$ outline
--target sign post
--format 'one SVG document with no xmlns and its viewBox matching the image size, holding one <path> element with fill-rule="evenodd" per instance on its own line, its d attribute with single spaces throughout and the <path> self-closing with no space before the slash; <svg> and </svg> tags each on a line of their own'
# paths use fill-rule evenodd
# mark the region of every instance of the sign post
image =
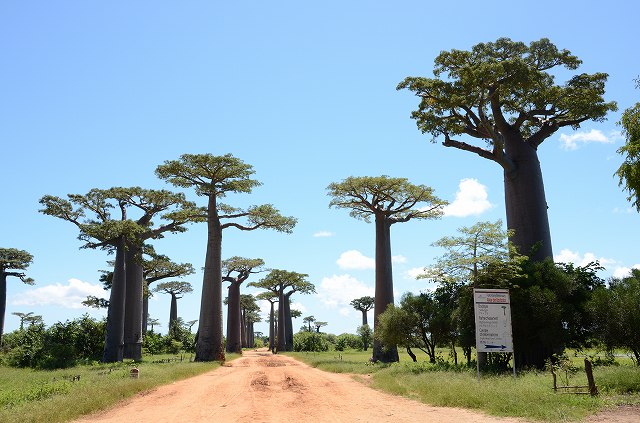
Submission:
<svg viewBox="0 0 640 423">
<path fill-rule="evenodd" d="M 477 352 L 514 352 L 513 346 L 509 289 L 474 289 L 474 308 L 476 332 L 476 348 Z M 516 374 L 515 361 L 515 354 L 513 354 L 513 365 L 514 379 Z M 480 378 L 480 369 L 478 362 L 477 371 L 478 381 Z"/>
</svg>

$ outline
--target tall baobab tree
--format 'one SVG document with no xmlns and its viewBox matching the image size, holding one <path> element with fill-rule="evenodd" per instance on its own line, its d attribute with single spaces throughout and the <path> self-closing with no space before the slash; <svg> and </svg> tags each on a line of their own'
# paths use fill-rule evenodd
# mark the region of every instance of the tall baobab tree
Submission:
<svg viewBox="0 0 640 423">
<path fill-rule="evenodd" d="M 263 271 L 262 267 L 265 262 L 261 259 L 251 259 L 235 256 L 222 262 L 222 278 L 223 282 L 229 282 L 228 308 L 227 317 L 227 329 L 226 352 L 241 353 L 243 344 L 246 344 L 246 337 L 242 335 L 246 326 L 243 322 L 243 316 L 241 302 L 240 285 L 244 282 L 253 274 Z"/>
<path fill-rule="evenodd" d="M 156 169 L 157 176 L 178 187 L 195 189 L 197 195 L 206 197 L 207 203 L 205 215 L 208 229 L 198 333 L 195 361 L 224 360 L 222 316 L 222 237 L 224 229 L 233 228 L 248 231 L 259 229 L 273 229 L 281 232 L 290 233 L 297 222 L 295 218 L 282 216 L 279 211 L 269 204 L 240 209 L 220 202 L 228 193 L 248 193 L 261 184 L 250 177 L 254 172 L 251 166 L 229 154 L 222 156 L 214 156 L 210 154 L 184 154 L 177 160 L 167 161 Z"/>
<path fill-rule="evenodd" d="M 328 186 L 329 194 L 332 198 L 330 205 L 332 207 L 349 209 L 351 217 L 368 222 L 374 217 L 375 225 L 375 279 L 374 332 L 378 316 L 384 312 L 389 304 L 394 303 L 390 230 L 392 224 L 407 222 L 414 219 L 433 219 L 441 216 L 443 206 L 447 203 L 434 196 L 432 187 L 410 184 L 406 178 L 393 178 L 386 176 L 378 177 L 349 177 L 338 183 L 333 183 Z M 381 342 L 374 340 L 373 361 L 394 362 L 398 361 L 398 354 L 396 346 L 383 346 Z"/>
<path fill-rule="evenodd" d="M 26 251 L 13 248 L 0 248 L 0 346 L 2 345 L 2 341 L 6 308 L 7 277 L 15 277 L 19 279 L 24 283 L 30 285 L 34 283 L 33 279 L 27 277 L 24 272 L 33 261 L 33 256 Z"/>
<path fill-rule="evenodd" d="M 362 313 L 362 325 L 368 325 L 367 316 L 367 312 L 373 309 L 375 301 L 373 297 L 369 296 L 364 296 L 359 298 L 353 299 L 350 303 L 351 306 Z"/>
<path fill-rule="evenodd" d="M 271 290 L 267 290 L 267 291 L 260 293 L 256 297 L 256 299 L 268 301 L 270 305 L 270 309 L 268 321 L 269 321 L 269 350 L 273 352 L 275 349 L 276 327 L 275 303 L 277 303 L 279 297 L 277 293 Z"/>
<path fill-rule="evenodd" d="M 555 84 L 551 70 L 563 67 L 571 71 L 578 68 L 582 62 L 568 50 L 560 50 L 546 38 L 526 44 L 506 38 L 500 38 L 495 42 L 476 44 L 470 51 L 454 50 L 441 52 L 435 59 L 434 72 L 436 78 L 408 77 L 398 85 L 397 89 L 408 89 L 420 98 L 418 109 L 411 114 L 421 132 L 432 134 L 432 142 L 441 137 L 444 146 L 465 151 L 494 162 L 501 167 L 504 175 L 506 218 L 508 228 L 514 231 L 512 241 L 519 253 L 538 261 L 553 257 L 548 215 L 542 173 L 537 151 L 541 143 L 563 127 L 579 128 L 581 123 L 589 120 L 602 121 L 608 112 L 618 109 L 615 102 L 605 102 L 603 98 L 607 73 L 577 74 L 562 85 Z"/>
</svg>

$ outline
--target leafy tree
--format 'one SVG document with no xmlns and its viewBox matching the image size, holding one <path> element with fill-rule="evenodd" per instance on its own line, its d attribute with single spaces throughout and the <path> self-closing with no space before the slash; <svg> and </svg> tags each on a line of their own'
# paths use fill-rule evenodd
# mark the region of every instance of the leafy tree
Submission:
<svg viewBox="0 0 640 423">
<path fill-rule="evenodd" d="M 33 279 L 27 277 L 23 270 L 26 270 L 33 261 L 33 256 L 26 251 L 12 248 L 0 248 L 0 346 L 2 346 L 5 312 L 6 314 L 6 303 L 7 281 L 7 277 L 16 277 L 26 284 L 32 285 L 34 283 Z"/>
<path fill-rule="evenodd" d="M 393 288 L 390 231 L 391 224 L 406 222 L 413 219 L 432 219 L 442 215 L 442 208 L 446 203 L 433 195 L 433 189 L 424 185 L 413 185 L 404 178 L 393 178 L 386 176 L 378 177 L 349 177 L 339 183 L 332 183 L 327 187 L 331 198 L 330 207 L 349 209 L 351 217 L 368 222 L 374 217 L 376 233 L 376 250 L 374 332 L 378 317 L 389 304 L 393 304 Z M 373 360 L 385 362 L 398 361 L 397 348 L 384 348 L 378 340 L 374 340 Z M 426 203 L 422 208 L 418 205 Z"/>
<path fill-rule="evenodd" d="M 82 248 L 101 248 L 111 252 L 115 251 L 115 259 L 107 321 L 107 331 L 103 361 L 109 362 L 121 361 L 123 357 L 141 360 L 141 354 L 143 311 L 143 274 L 141 260 L 141 251 L 146 240 L 160 238 L 167 232 L 175 233 L 186 231 L 184 224 L 202 219 L 202 211 L 196 208 L 194 204 L 186 201 L 183 194 L 178 194 L 163 190 L 148 190 L 137 187 L 125 188 L 116 187 L 109 189 L 92 189 L 86 195 L 68 194 L 68 200 L 48 195 L 41 198 L 40 202 L 44 207 L 40 212 L 68 221 L 77 226 L 80 232 L 79 239 L 86 242 Z M 158 214 L 164 221 L 158 226 L 154 226 L 152 220 Z M 132 208 L 139 217 L 134 218 L 128 213 Z M 117 217 L 112 217 L 113 209 L 119 212 Z"/>
<path fill-rule="evenodd" d="M 476 44 L 470 51 L 454 50 L 441 52 L 435 59 L 434 78 L 406 77 L 396 89 L 408 89 L 420 98 L 418 109 L 411 114 L 421 132 L 432 134 L 434 143 L 441 136 L 443 145 L 472 153 L 498 164 L 504 172 L 507 226 L 514 231 L 513 242 L 521 254 L 530 255 L 536 262 L 553 256 L 543 180 L 537 150 L 541 143 L 563 127 L 579 128 L 580 124 L 588 120 L 603 121 L 607 112 L 617 109 L 615 102 L 605 102 L 603 98 L 607 73 L 576 74 L 563 85 L 556 85 L 551 71 L 559 67 L 575 71 L 582 62 L 567 50 L 560 50 L 545 37 L 528 45 L 505 38 L 500 38 L 494 42 Z"/>
<path fill-rule="evenodd" d="M 283 232 L 290 233 L 295 225 L 297 219 L 283 216 L 271 205 L 252 206 L 247 209 L 234 208 L 218 201 L 229 193 L 249 193 L 261 183 L 250 178 L 254 172 L 251 166 L 229 154 L 222 156 L 214 156 L 210 154 L 184 154 L 177 160 L 167 161 L 156 169 L 157 176 L 180 188 L 194 188 L 197 195 L 207 197 L 206 215 L 208 232 L 204 271 L 196 356 L 196 361 L 224 360 L 222 318 L 222 230 L 232 227 L 245 231 L 260 229 L 272 229 Z M 247 223 L 239 223 L 237 219 L 244 219 Z"/>
<path fill-rule="evenodd" d="M 640 366 L 640 335 L 637 329 L 640 324 L 640 269 L 632 269 L 631 275 L 623 278 L 613 278 L 610 282 L 608 288 L 601 286 L 596 289 L 588 307 L 593 319 L 594 333 L 599 340 L 610 350 L 617 348 L 625 349 L 632 353 L 635 360 L 636 365 Z"/>
<path fill-rule="evenodd" d="M 147 324 L 151 326 L 151 332 L 155 331 L 154 330 L 154 326 L 161 326 L 160 320 L 155 318 L 148 317 L 147 320 Z"/>
<path fill-rule="evenodd" d="M 294 351 L 299 352 L 303 351 L 308 352 L 321 352 L 329 350 L 329 343 L 326 336 L 328 335 L 314 332 L 299 332 L 294 335 Z"/>
<path fill-rule="evenodd" d="M 368 324 L 364 325 L 362 325 L 357 328 L 357 334 L 360 336 L 364 352 L 365 350 L 366 352 L 373 339 L 373 332 Z"/>
<path fill-rule="evenodd" d="M 261 259 L 251 259 L 235 256 L 222 262 L 222 280 L 230 283 L 229 288 L 229 295 L 227 319 L 227 328 L 226 351 L 231 352 L 240 353 L 242 348 L 243 344 L 246 346 L 246 329 L 246 323 L 243 323 L 243 315 L 241 303 L 240 285 L 252 275 L 263 271 L 264 261 Z M 249 302 L 245 306 L 250 307 Z"/>
<path fill-rule="evenodd" d="M 277 339 L 277 351 L 293 351 L 293 330 L 290 306 L 290 298 L 293 293 L 297 292 L 305 294 L 310 293 L 315 293 L 315 286 L 306 280 L 308 275 L 290 271 L 274 269 L 258 282 L 252 282 L 249 286 L 265 289 L 269 291 L 272 295 L 277 295 L 279 304 L 278 316 Z"/>
<path fill-rule="evenodd" d="M 348 349 L 361 350 L 363 349 L 362 339 L 360 336 L 348 333 L 344 333 L 337 336 L 335 346 L 335 351 L 344 351 Z"/>
<path fill-rule="evenodd" d="M 29 324 L 35 324 L 39 323 L 43 321 L 42 316 L 38 315 L 34 315 L 34 312 L 23 313 L 19 312 L 12 312 L 11 314 L 16 316 L 19 317 L 20 321 L 20 325 L 19 330 L 23 330 L 24 328 L 24 324 L 25 322 Z"/>
<path fill-rule="evenodd" d="M 624 157 L 624 161 L 615 173 L 619 180 L 619 185 L 624 187 L 629 194 L 628 199 L 635 207 L 638 212 L 640 212 L 640 103 L 636 103 L 634 106 L 625 110 L 619 123 L 623 129 L 622 133 L 626 140 L 624 145 L 617 150 L 617 153 Z M 636 88 L 640 88 L 640 79 L 636 79 Z"/>
<path fill-rule="evenodd" d="M 171 295 L 170 312 L 169 325 L 170 331 L 174 327 L 178 319 L 177 308 L 177 300 L 182 298 L 184 293 L 189 293 L 193 291 L 192 285 L 189 282 L 181 281 L 160 282 L 153 292 L 164 293 Z"/>
<path fill-rule="evenodd" d="M 312 328 L 311 327 L 313 323 L 316 320 L 314 316 L 310 315 L 312 316 L 307 316 L 302 319 L 306 326 L 302 326 L 307 329 L 308 332 L 312 332 Z"/>
<path fill-rule="evenodd" d="M 351 306 L 362 313 L 362 325 L 368 325 L 367 318 L 367 312 L 373 308 L 375 301 L 373 297 L 369 296 L 366 296 L 354 299 L 350 303 Z"/>
<path fill-rule="evenodd" d="M 316 328 L 316 333 L 320 333 L 320 328 L 328 325 L 328 323 L 326 322 L 316 321 L 315 320 L 314 325 Z"/>
</svg>

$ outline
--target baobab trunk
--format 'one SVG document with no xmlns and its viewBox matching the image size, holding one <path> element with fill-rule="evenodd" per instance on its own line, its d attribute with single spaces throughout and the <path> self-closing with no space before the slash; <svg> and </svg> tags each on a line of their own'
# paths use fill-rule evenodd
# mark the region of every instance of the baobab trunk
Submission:
<svg viewBox="0 0 640 423">
<path fill-rule="evenodd" d="M 279 297 L 278 322 L 277 329 L 277 352 L 287 351 L 286 336 L 286 329 L 287 323 L 285 309 L 287 308 L 285 307 L 286 299 L 284 293 L 280 290 Z"/>
<path fill-rule="evenodd" d="M 367 316 L 367 310 L 363 310 L 365 309 L 361 310 L 362 314 L 362 325 L 368 325 Z"/>
<path fill-rule="evenodd" d="M 286 324 L 285 333 L 286 339 L 285 337 L 286 343 L 286 351 L 293 351 L 293 329 L 291 312 L 290 305 L 290 298 L 292 293 L 285 294 L 285 301 L 284 303 Z"/>
<path fill-rule="evenodd" d="M 384 312 L 389 304 L 394 303 L 391 254 L 390 231 L 391 222 L 382 214 L 377 214 L 375 219 L 376 233 L 375 266 L 375 292 L 374 315 L 374 332 L 378 322 L 378 316 Z M 379 341 L 374 338 L 373 347 L 373 360 L 387 363 L 399 361 L 397 347 L 395 346 L 384 345 Z"/>
<path fill-rule="evenodd" d="M 147 283 L 143 282 L 143 286 L 147 286 L 143 294 L 142 328 L 143 337 L 147 334 L 148 319 L 149 314 L 148 307 L 149 294 L 148 292 L 149 288 Z"/>
<path fill-rule="evenodd" d="M 207 248 L 205 262 L 199 322 L 198 339 L 196 346 L 195 361 L 211 361 L 216 360 L 223 361 L 225 357 L 223 346 L 222 291 L 222 271 L 221 267 L 222 245 L 222 229 L 217 212 L 216 195 L 209 195 L 207 224 L 208 225 Z"/>
<path fill-rule="evenodd" d="M 124 328 L 125 299 L 126 281 L 125 247 L 124 240 L 120 240 L 116 248 L 116 254 L 107 317 L 105 341 L 105 345 L 102 362 L 117 362 L 123 360 Z"/>
<path fill-rule="evenodd" d="M 7 284 L 6 286 L 7 275 L 5 275 L 3 271 L 0 274 L 0 346 L 2 346 L 3 330 L 4 326 L 4 322 L 6 310 L 6 300 Z"/>
<path fill-rule="evenodd" d="M 272 351 L 274 350 L 275 327 L 275 321 L 274 304 L 275 303 L 270 301 L 270 305 L 269 332 L 269 350 Z"/>
<path fill-rule="evenodd" d="M 143 304 L 143 268 L 140 262 L 141 249 L 129 244 L 125 255 L 126 271 L 126 277 L 124 331 L 124 344 L 123 357 L 138 361 L 142 360 L 142 326 Z"/>
<path fill-rule="evenodd" d="M 504 170 L 505 200 L 507 227 L 515 232 L 511 239 L 520 254 L 527 255 L 534 261 L 542 261 L 553 256 L 544 185 L 540 163 L 537 154 L 537 150 L 521 140 L 510 142 L 506 142 L 506 152 L 515 166 L 515 170 Z"/>
<path fill-rule="evenodd" d="M 169 332 L 173 331 L 174 327 L 177 323 L 177 295 L 173 293 L 171 293 L 170 313 L 169 322 Z"/>
<path fill-rule="evenodd" d="M 241 339 L 242 347 L 246 349 L 249 345 L 248 346 L 247 330 L 246 315 L 246 311 L 242 310 L 241 311 L 241 321 L 240 325 L 241 333 Z"/>
<path fill-rule="evenodd" d="M 228 305 L 227 328 L 227 334 L 226 351 L 233 353 L 241 353 L 242 349 L 241 317 L 240 292 L 240 284 L 233 282 L 231 282 L 229 286 Z"/>
</svg>

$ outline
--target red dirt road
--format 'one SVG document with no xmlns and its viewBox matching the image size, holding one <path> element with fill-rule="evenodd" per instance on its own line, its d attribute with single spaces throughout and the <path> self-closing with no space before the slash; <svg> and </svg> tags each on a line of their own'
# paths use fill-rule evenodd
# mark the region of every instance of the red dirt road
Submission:
<svg viewBox="0 0 640 423">
<path fill-rule="evenodd" d="M 272 354 L 266 351 L 245 351 L 242 358 L 235 360 L 220 368 L 202 375 L 157 388 L 119 404 L 112 409 L 82 418 L 75 423 L 94 422 L 220 422 L 365 422 L 522 422 L 522 420 L 491 417 L 481 413 L 463 409 L 434 407 L 374 390 L 346 375 L 323 372 L 286 356 Z"/>
</svg>

